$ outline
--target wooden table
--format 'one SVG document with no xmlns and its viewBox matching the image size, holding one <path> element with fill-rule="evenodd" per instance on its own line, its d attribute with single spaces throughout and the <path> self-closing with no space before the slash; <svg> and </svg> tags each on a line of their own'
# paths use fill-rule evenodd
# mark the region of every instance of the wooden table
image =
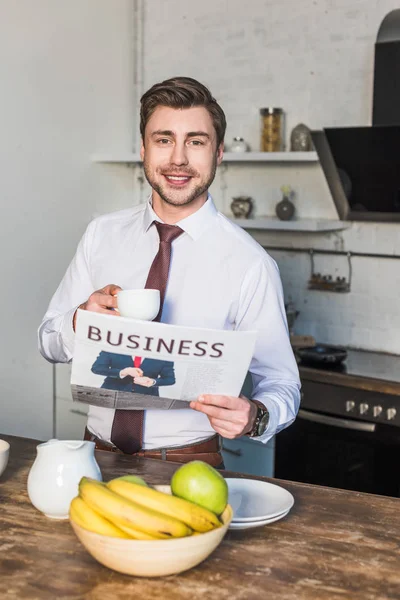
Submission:
<svg viewBox="0 0 400 600">
<path fill-rule="evenodd" d="M 188 572 L 160 579 L 143 579 L 121 575 L 98 564 L 86 551 L 75 536 L 68 521 L 52 521 L 43 516 L 31 505 L 26 492 L 27 475 L 35 457 L 36 441 L 4 436 L 11 444 L 10 462 L 0 481 L 0 600 L 12 599 L 51 600 L 67 599 L 106 600 L 191 600 L 198 599 L 227 600 L 276 599 L 283 600 L 320 599 L 363 600 L 400 598 L 400 500 L 296 483 L 280 482 L 295 496 L 295 504 L 288 516 L 282 520 L 258 529 L 229 532 L 219 547 L 205 562 Z M 154 484 L 168 483 L 177 465 L 149 459 L 136 459 L 99 451 L 97 457 L 105 480 L 129 472 L 137 474 Z"/>
</svg>

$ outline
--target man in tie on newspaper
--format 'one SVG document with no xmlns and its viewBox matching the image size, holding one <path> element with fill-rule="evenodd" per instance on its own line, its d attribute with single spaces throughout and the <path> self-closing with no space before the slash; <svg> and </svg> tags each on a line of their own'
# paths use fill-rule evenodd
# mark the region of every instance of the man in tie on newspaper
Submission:
<svg viewBox="0 0 400 600">
<path fill-rule="evenodd" d="M 251 397 L 202 394 L 191 402 L 188 408 L 177 411 L 121 411 L 90 406 L 85 438 L 95 440 L 98 448 L 130 454 L 184 462 L 199 458 L 215 466 L 221 466 L 220 438 L 231 439 L 246 435 L 265 443 L 274 435 L 294 421 L 299 405 L 300 389 L 299 374 L 289 340 L 280 276 L 276 263 L 254 239 L 217 210 L 208 191 L 223 157 L 226 124 L 224 112 L 205 86 L 190 77 L 176 77 L 152 86 L 142 97 L 140 124 L 142 139 L 141 153 L 146 177 L 153 191 L 147 203 L 96 218 L 88 227 L 78 247 L 77 252 L 51 302 L 39 330 L 40 352 L 51 362 L 69 362 L 73 355 L 74 331 L 77 308 L 118 316 L 116 294 L 118 290 L 147 287 L 160 289 L 162 300 L 159 319 L 162 323 L 224 330 L 257 331 L 258 335 L 250 370 L 253 386 Z"/>
</svg>

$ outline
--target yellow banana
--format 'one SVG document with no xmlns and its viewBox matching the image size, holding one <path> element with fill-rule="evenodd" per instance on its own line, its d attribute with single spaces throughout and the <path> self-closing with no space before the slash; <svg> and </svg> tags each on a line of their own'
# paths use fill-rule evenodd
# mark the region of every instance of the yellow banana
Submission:
<svg viewBox="0 0 400 600">
<path fill-rule="evenodd" d="M 127 538 L 134 537 L 120 529 L 97 513 L 79 497 L 75 497 L 71 502 L 69 512 L 70 519 L 83 528 L 96 533 L 107 536 L 123 538 Z"/>
<path fill-rule="evenodd" d="M 184 537 L 190 535 L 192 531 L 186 524 L 179 520 L 142 506 L 123 497 L 115 493 L 106 486 L 83 476 L 79 484 L 79 496 L 97 512 L 110 521 L 118 527 L 123 526 L 144 532 L 158 538 L 167 539 L 173 537 Z"/>
<path fill-rule="evenodd" d="M 138 540 L 158 540 L 163 539 L 163 538 L 159 536 L 151 535 L 138 529 L 135 529 L 131 527 L 127 527 L 119 523 L 119 528 L 131 537 Z"/>
<path fill-rule="evenodd" d="M 221 523 L 215 514 L 208 510 L 184 499 L 147 487 L 133 483 L 123 479 L 117 478 L 107 483 L 107 487 L 114 492 L 127 499 L 146 507 L 182 521 L 192 529 L 198 532 L 203 533 L 221 526 Z"/>
</svg>

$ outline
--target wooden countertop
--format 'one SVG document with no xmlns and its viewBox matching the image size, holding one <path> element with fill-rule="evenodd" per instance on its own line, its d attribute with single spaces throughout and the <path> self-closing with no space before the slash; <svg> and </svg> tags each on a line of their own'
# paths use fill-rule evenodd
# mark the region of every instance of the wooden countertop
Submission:
<svg viewBox="0 0 400 600">
<path fill-rule="evenodd" d="M 297 483 L 279 482 L 295 496 L 295 504 L 288 516 L 282 520 L 261 528 L 244 531 L 230 531 L 215 552 L 199 566 L 182 574 L 158 579 L 143 579 L 121 575 L 98 564 L 86 551 L 76 537 L 67 521 L 52 521 L 43 516 L 31 505 L 26 492 L 27 475 L 36 455 L 36 441 L 2 435 L 11 443 L 10 463 L 0 480 L 0 599 L 57 600 L 61 598 L 95 600 L 127 600 L 134 597 L 142 600 L 250 599 L 309 600 L 364 600 L 400 598 L 400 500 Z M 136 459 L 99 451 L 96 455 L 105 480 L 132 471 L 154 484 L 168 483 L 178 465 L 149 459 Z"/>
</svg>

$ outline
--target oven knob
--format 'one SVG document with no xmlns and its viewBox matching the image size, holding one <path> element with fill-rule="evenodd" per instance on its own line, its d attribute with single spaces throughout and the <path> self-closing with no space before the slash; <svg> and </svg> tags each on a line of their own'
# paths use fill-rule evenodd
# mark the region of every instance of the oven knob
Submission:
<svg viewBox="0 0 400 600">
<path fill-rule="evenodd" d="M 353 401 L 346 401 L 346 412 L 351 412 L 355 407 L 355 402 Z"/>
<path fill-rule="evenodd" d="M 392 420 L 396 416 L 396 412 L 397 412 L 395 408 L 388 408 L 386 412 L 387 420 Z"/>
<path fill-rule="evenodd" d="M 374 417 L 378 417 L 382 412 L 382 410 L 383 410 L 381 406 L 378 405 L 373 407 L 373 415 Z"/>
<path fill-rule="evenodd" d="M 359 409 L 359 411 L 361 415 L 366 413 L 368 411 L 369 407 L 370 406 L 366 403 L 361 403 Z"/>
</svg>

